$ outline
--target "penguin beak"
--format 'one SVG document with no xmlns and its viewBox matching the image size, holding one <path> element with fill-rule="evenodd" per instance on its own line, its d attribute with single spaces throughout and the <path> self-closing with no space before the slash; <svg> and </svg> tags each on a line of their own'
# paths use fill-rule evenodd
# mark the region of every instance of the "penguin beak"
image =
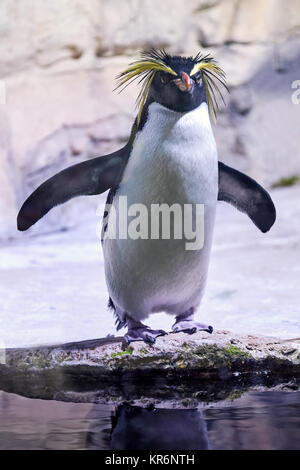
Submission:
<svg viewBox="0 0 300 470">
<path fill-rule="evenodd" d="M 181 78 L 180 78 L 173 80 L 176 86 L 178 87 L 180 91 L 187 92 L 191 90 L 193 85 L 193 81 L 190 77 L 186 72 L 182 72 L 181 74 Z"/>
</svg>

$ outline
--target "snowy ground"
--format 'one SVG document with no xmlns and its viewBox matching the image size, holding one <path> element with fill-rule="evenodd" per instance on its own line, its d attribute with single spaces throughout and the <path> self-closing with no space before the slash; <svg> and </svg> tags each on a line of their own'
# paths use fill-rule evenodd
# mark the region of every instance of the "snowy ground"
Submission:
<svg viewBox="0 0 300 470">
<path fill-rule="evenodd" d="M 31 238 L 25 237 L 0 247 L 0 289 L 1 303 L 0 344 L 7 347 L 64 342 L 102 337 L 111 334 L 116 334 L 112 314 L 106 310 L 107 294 L 104 277 L 102 252 L 96 233 L 96 216 L 81 229 Z M 219 204 L 209 279 L 205 297 L 197 317 L 219 329 L 226 329 L 240 333 L 251 333 L 271 335 L 285 339 L 300 337 L 300 186 L 278 189 L 272 193 L 278 214 L 277 222 L 268 234 L 262 235 L 247 217 L 225 204 Z M 172 326 L 173 318 L 163 314 L 156 314 L 148 321 L 148 325 L 168 329 Z"/>
</svg>

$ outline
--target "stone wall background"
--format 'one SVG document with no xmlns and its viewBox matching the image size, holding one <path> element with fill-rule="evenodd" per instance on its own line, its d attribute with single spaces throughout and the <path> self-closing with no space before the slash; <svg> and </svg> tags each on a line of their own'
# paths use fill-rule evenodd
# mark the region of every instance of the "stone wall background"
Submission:
<svg viewBox="0 0 300 470">
<path fill-rule="evenodd" d="M 230 90 L 227 108 L 220 114 L 215 131 L 220 159 L 250 174 L 269 187 L 281 179 L 300 175 L 300 106 L 292 103 L 292 83 L 300 78 L 300 0 L 188 0 L 81 0 L 2 0 L 0 4 L 0 77 L 6 88 L 6 104 L 0 104 L 0 239 L 5 240 L 19 236 L 16 230 L 16 215 L 22 202 L 37 185 L 62 168 L 90 157 L 115 150 L 126 141 L 135 114 L 134 103 L 137 92 L 136 86 L 128 87 L 126 92 L 119 94 L 113 92 L 115 76 L 131 61 L 139 49 L 153 46 L 166 49 L 172 53 L 194 55 L 200 48 L 212 53 L 226 71 Z M 100 198 L 80 198 L 54 210 L 35 227 L 30 230 L 31 235 L 78 225 L 94 211 Z"/>
</svg>

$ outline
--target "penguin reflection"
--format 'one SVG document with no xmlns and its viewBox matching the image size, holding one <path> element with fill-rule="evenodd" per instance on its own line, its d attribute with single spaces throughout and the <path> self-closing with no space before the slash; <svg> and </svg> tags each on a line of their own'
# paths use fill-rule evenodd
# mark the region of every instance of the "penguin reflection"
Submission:
<svg viewBox="0 0 300 470">
<path fill-rule="evenodd" d="M 112 427 L 109 447 L 113 450 L 195 450 L 208 449 L 209 445 L 206 424 L 199 409 L 174 409 L 144 408 L 125 404 L 119 406 L 112 418 Z M 95 429 L 91 429 L 87 441 L 87 447 L 91 449 L 99 448 L 99 444 L 103 446 L 103 432 L 100 431 L 101 436 L 99 436 Z"/>
</svg>

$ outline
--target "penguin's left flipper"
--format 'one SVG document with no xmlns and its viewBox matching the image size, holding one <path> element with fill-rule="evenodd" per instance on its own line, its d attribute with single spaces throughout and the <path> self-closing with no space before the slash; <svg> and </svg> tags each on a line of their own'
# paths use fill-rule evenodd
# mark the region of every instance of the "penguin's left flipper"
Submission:
<svg viewBox="0 0 300 470">
<path fill-rule="evenodd" d="M 276 219 L 276 210 L 272 200 L 267 191 L 254 180 L 248 176 L 228 166 L 221 162 L 219 162 L 219 187 L 218 200 L 227 202 L 233 205 L 240 211 L 246 213 L 256 226 L 264 233 L 268 231 L 273 225 Z"/>
<path fill-rule="evenodd" d="M 94 195 L 102 193 L 107 190 L 118 185 L 130 154 L 131 144 L 129 143 L 122 148 L 114 153 L 85 161 L 72 166 L 64 170 L 50 178 L 38 187 L 26 200 L 20 210 L 17 219 L 17 226 L 20 231 L 25 231 L 33 225 L 54 207 L 67 201 L 77 196 L 86 195 Z"/>
</svg>

